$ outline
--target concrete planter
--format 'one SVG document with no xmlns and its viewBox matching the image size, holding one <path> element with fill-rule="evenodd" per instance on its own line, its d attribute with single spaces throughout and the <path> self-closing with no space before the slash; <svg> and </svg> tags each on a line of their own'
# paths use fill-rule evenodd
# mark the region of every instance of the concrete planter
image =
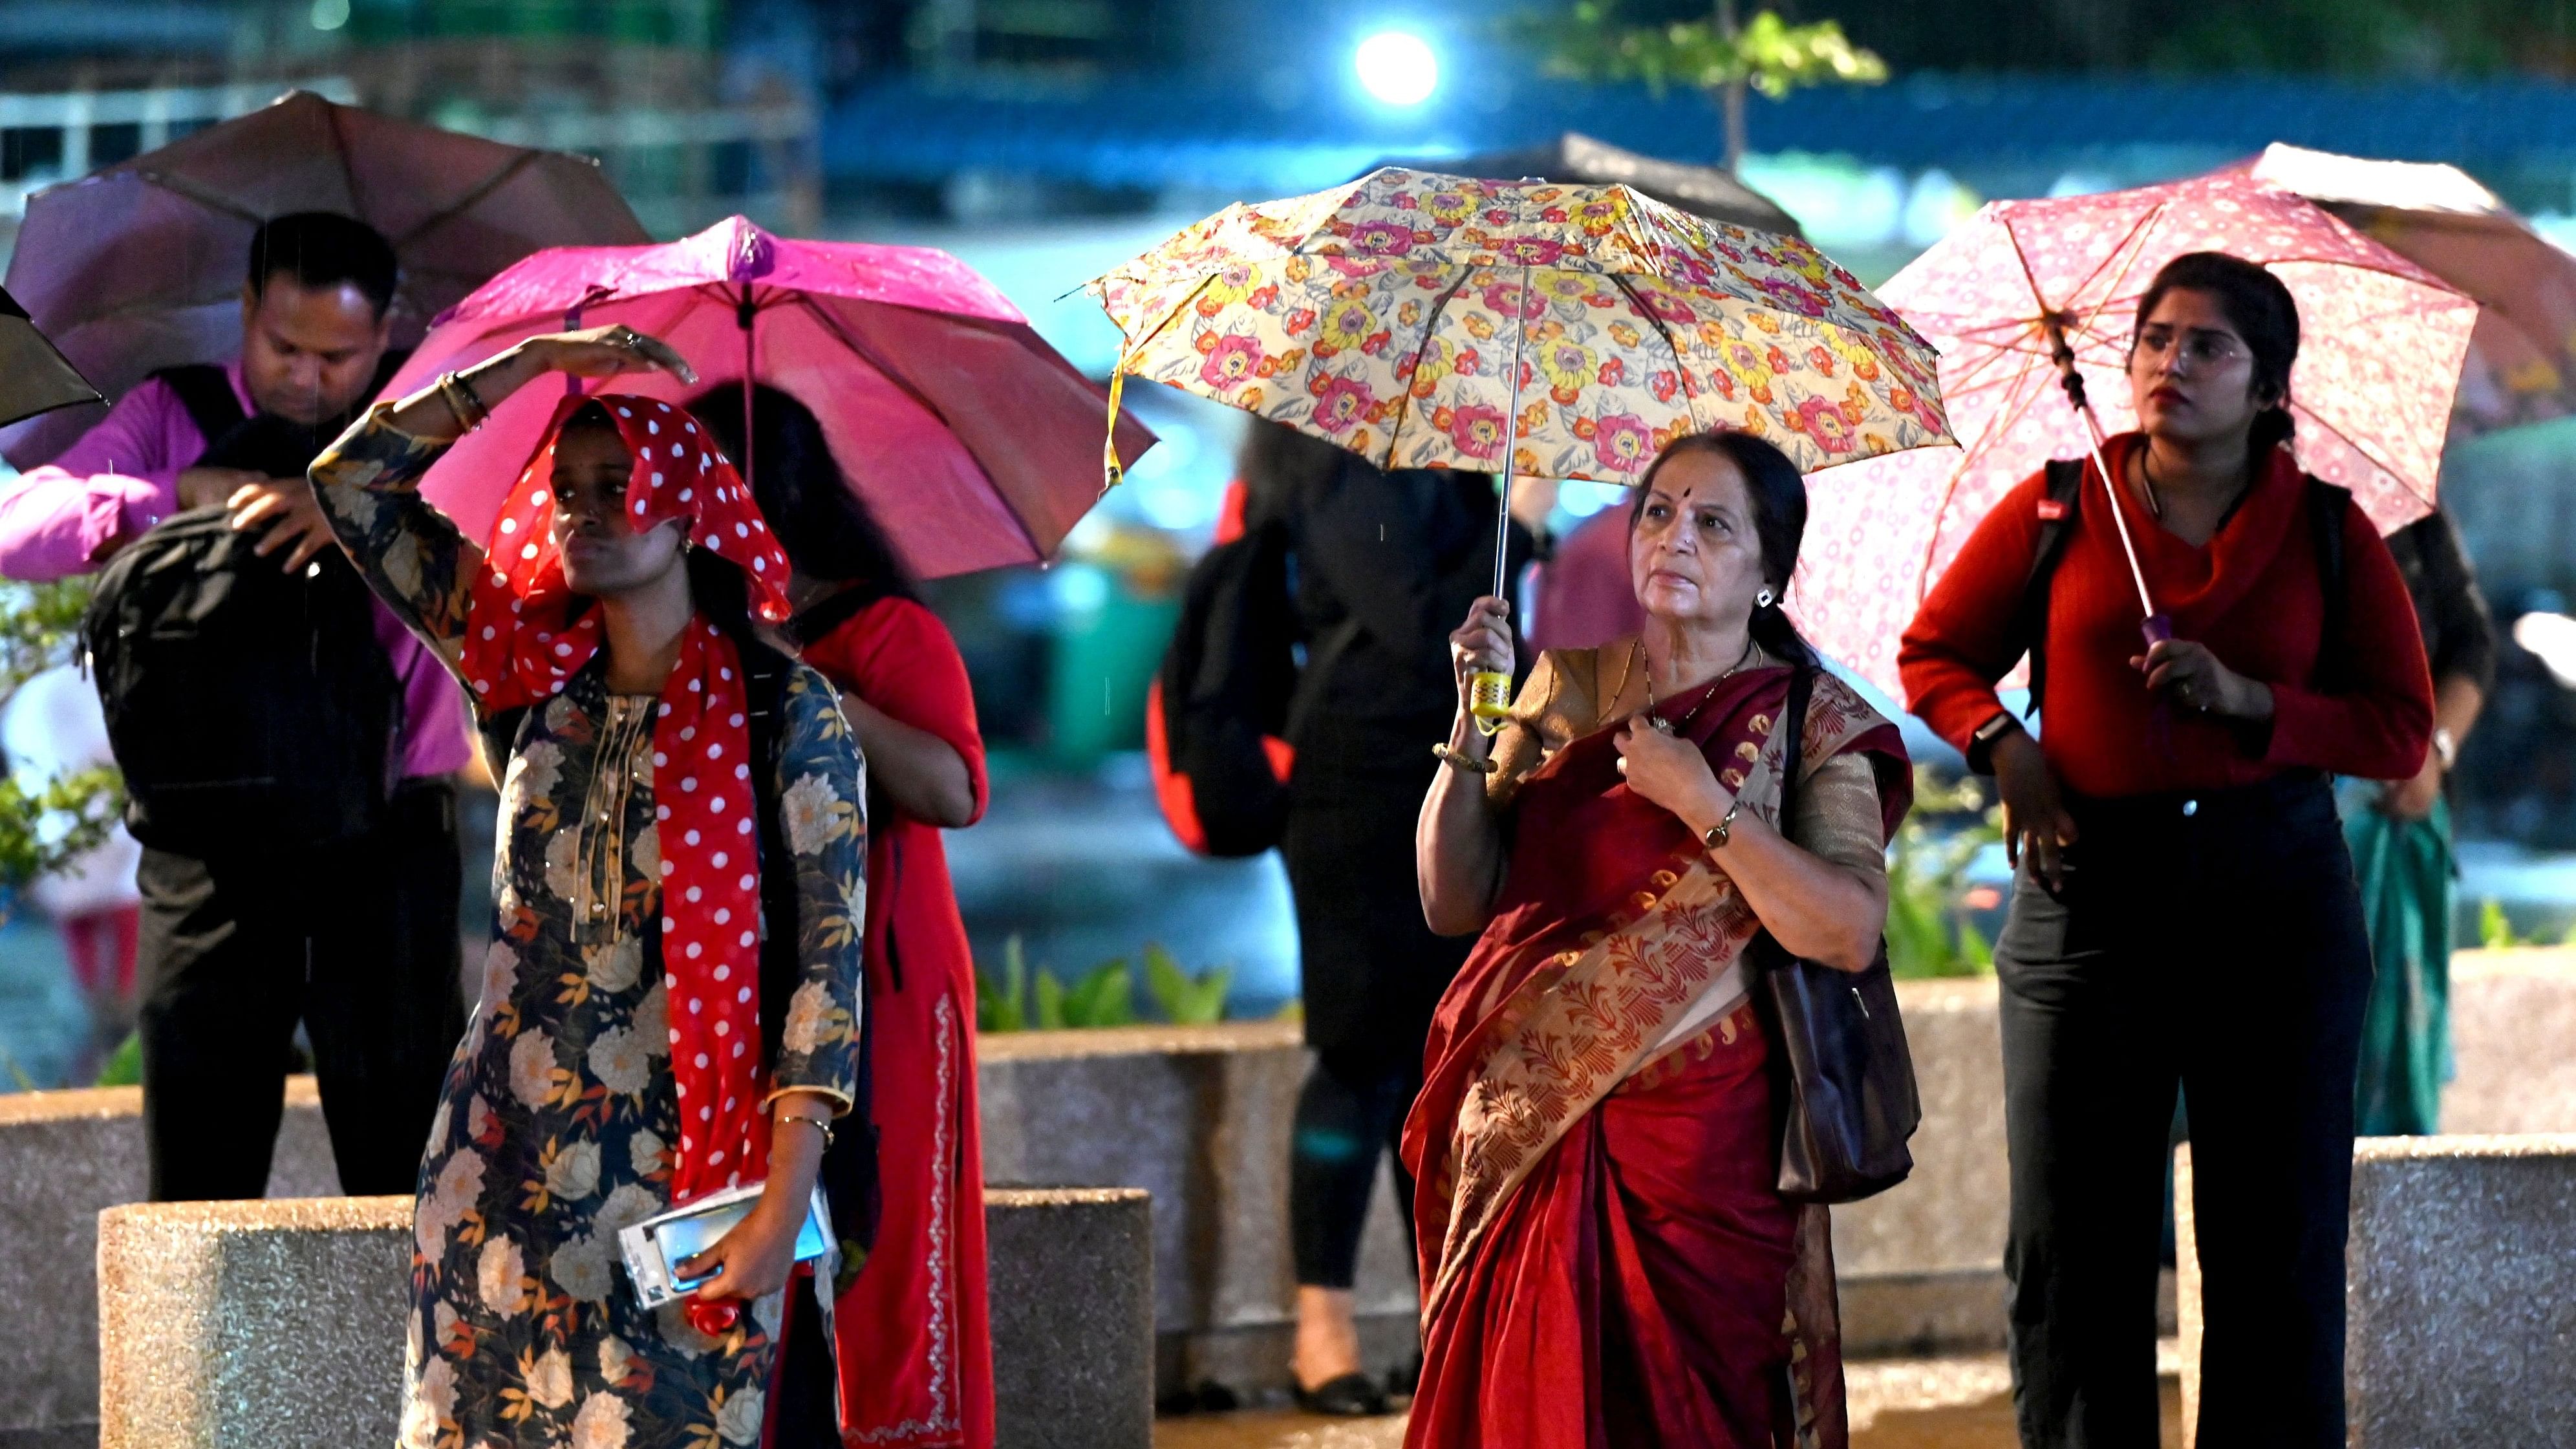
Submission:
<svg viewBox="0 0 2576 1449">
<path fill-rule="evenodd" d="M 394 1442 L 398 1425 L 413 1202 L 408 1196 L 130 1205 L 101 1213 L 96 1274 L 102 1314 L 99 1449 L 333 1449 Z M 989 1194 L 998 1442 L 1005 1449 L 1149 1449 L 1152 1425 L 1150 1317 L 1144 1291 L 1152 1276 L 1143 1193 L 1105 1190 Z"/>
<path fill-rule="evenodd" d="M 2485 1449 L 2489 1446 L 2576 1444 L 2576 1133 L 2365 1139 L 2356 1146 L 2347 1281 L 2346 1396 L 2352 1449 Z M 2183 1444 L 2196 1442 L 2203 1287 L 2193 1248 L 2187 1149 L 2181 1165 Z"/>
</svg>

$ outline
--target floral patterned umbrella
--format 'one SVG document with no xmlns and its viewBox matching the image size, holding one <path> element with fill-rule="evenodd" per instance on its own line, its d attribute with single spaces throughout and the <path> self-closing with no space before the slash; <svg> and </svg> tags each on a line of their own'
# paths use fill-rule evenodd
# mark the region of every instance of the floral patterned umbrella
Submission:
<svg viewBox="0 0 2576 1449">
<path fill-rule="evenodd" d="M 1230 206 L 1088 285 L 1127 339 L 1118 370 L 1212 398 L 1325 438 L 1384 468 L 1445 467 L 1501 471 L 1548 477 L 1632 481 L 1670 439 L 1721 426 L 1765 435 L 1808 468 L 1948 440 L 1928 345 L 1845 271 L 1802 240 L 1704 220 L 1620 186 L 1488 181 L 1385 167 L 1349 185 L 1278 202 Z"/>
<path fill-rule="evenodd" d="M 1789 609 L 1817 647 L 1896 695 L 1896 644 L 1917 607 L 1978 523 L 2005 493 L 2051 458 L 2084 456 L 2093 441 L 2084 418 L 2069 406 L 2051 356 L 2050 323 L 2061 329 L 2105 429 L 2133 427 L 2124 366 L 2135 306 L 2157 269 L 2184 251 L 2219 250 L 2267 265 L 2290 289 L 2300 310 L 2303 342 L 2290 382 L 2298 459 L 2311 474 L 2346 487 L 2382 531 L 2392 531 L 2431 510 L 2447 421 L 2478 308 L 2474 301 L 2304 198 L 2243 176 L 2225 175 L 2133 190 L 2069 198 L 1991 203 L 1881 288 L 1883 296 L 1940 346 L 1939 389 L 1962 444 L 1860 461 L 1810 478 L 1811 518 Z"/>
</svg>

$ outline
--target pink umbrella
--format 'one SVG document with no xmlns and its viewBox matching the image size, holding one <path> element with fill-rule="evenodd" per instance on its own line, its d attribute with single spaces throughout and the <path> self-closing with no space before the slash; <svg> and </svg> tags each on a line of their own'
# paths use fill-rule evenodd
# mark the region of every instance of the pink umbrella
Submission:
<svg viewBox="0 0 2576 1449">
<path fill-rule="evenodd" d="M 1880 289 L 1879 295 L 1940 350 L 1939 389 L 1961 447 L 1915 449 L 1824 469 L 1810 476 L 1811 517 L 1789 608 L 1815 645 L 1895 695 L 1897 641 L 1920 603 L 1982 518 L 2016 484 L 2053 458 L 2085 457 L 2096 439 L 2062 390 L 2053 333 L 2063 334 L 2104 431 L 2133 427 L 2124 365 L 2135 305 L 2159 267 L 2184 251 L 2219 250 L 2265 264 L 2290 288 L 2301 313 L 2303 345 L 2291 380 L 2298 460 L 2314 475 L 2346 487 L 2384 533 L 2429 512 L 2449 413 L 2478 309 L 2475 302 L 2302 197 L 2233 175 L 2098 195 L 1991 203 Z"/>
<path fill-rule="evenodd" d="M 530 336 L 616 321 L 671 342 L 710 384 L 749 377 L 792 394 L 816 413 L 839 463 L 911 569 L 924 578 L 1045 559 L 1102 493 L 1099 440 L 1105 395 L 1040 338 L 1003 294 L 959 260 L 935 249 L 780 239 L 738 216 L 666 246 L 551 248 L 509 267 L 446 312 L 387 391 L 404 395 L 447 370 L 471 366 Z M 560 393 L 532 387 L 502 403 L 485 426 L 460 441 L 427 475 L 423 490 L 475 537 L 490 529 L 502 496 L 536 443 Z M 695 390 L 660 374 L 614 379 L 615 389 L 680 400 Z M 1155 441 L 1141 424 L 1122 419 L 1118 439 L 1127 462 Z"/>
</svg>

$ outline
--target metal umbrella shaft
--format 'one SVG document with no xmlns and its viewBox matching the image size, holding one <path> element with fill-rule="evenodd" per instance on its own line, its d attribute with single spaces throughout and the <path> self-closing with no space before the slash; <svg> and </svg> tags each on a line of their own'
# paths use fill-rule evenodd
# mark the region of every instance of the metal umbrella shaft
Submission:
<svg viewBox="0 0 2576 1449">
<path fill-rule="evenodd" d="M 2103 452 L 2104 435 L 2075 364 L 2075 355 L 2065 336 L 2062 320 L 2054 314 L 2043 317 L 2042 324 L 2051 346 L 2052 360 L 2060 370 L 2061 381 L 2072 406 L 2086 424 L 2088 453 L 2098 476 L 2102 479 L 2109 510 L 2143 611 L 2141 633 L 2150 646 L 2172 639 L 2171 620 L 2154 605 L 2119 498 L 2118 488 Z"/>
<path fill-rule="evenodd" d="M 1510 364 L 1508 402 L 1502 441 L 1502 463 L 1495 536 L 1492 596 L 1506 598 L 1512 493 L 1524 345 L 1529 304 L 1531 267 L 1524 266 L 1514 309 L 1514 343 Z M 1470 710 L 1480 730 L 1489 735 L 1498 732 L 1508 712 L 1512 679 L 1508 670 L 1479 670 L 1472 676 Z"/>
</svg>

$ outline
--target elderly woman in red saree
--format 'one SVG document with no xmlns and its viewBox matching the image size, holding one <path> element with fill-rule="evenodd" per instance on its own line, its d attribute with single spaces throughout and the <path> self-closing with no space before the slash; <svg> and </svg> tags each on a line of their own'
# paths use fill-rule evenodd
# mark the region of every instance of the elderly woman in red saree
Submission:
<svg viewBox="0 0 2576 1449">
<path fill-rule="evenodd" d="M 1417 1193 L 1426 1357 L 1406 1442 L 1415 1449 L 1840 1446 L 1846 1438 L 1826 1213 L 1780 1197 L 1770 1045 L 1748 995 L 1746 948 L 1765 929 L 1790 953 L 1856 972 L 1874 959 L 1887 907 L 1884 842 L 1910 801 L 1910 775 L 1897 730 L 1832 675 L 1817 674 L 1801 740 L 1780 727 L 1793 672 L 1817 665 L 1780 608 L 1806 519 L 1805 487 L 1787 456 L 1747 433 L 1712 433 L 1677 440 L 1649 467 L 1631 507 L 1629 569 L 1647 620 L 1641 636 L 1541 655 L 1499 735 L 1482 737 L 1464 707 L 1472 671 L 1513 666 L 1501 600 L 1482 599 L 1451 639 L 1462 704 L 1417 829 L 1418 874 L 1426 918 L 1443 934 L 1483 933 L 1438 1010 L 1404 1147 Z M 1795 818 L 1777 819 L 1780 780 L 1798 770 Z"/>
</svg>

